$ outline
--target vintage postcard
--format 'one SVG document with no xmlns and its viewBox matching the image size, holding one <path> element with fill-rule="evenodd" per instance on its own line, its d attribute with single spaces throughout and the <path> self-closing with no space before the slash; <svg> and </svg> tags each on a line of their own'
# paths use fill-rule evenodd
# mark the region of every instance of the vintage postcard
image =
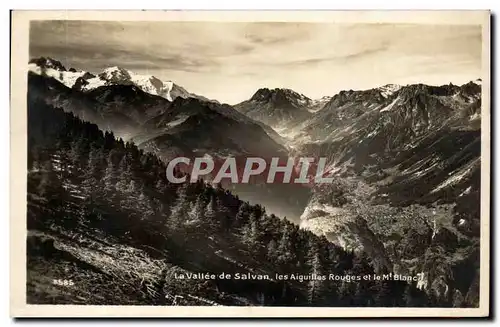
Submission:
<svg viewBox="0 0 500 327">
<path fill-rule="evenodd" d="M 13 11 L 11 23 L 11 315 L 17 317 L 489 317 L 490 175 L 490 12 L 480 11 Z"/>
</svg>

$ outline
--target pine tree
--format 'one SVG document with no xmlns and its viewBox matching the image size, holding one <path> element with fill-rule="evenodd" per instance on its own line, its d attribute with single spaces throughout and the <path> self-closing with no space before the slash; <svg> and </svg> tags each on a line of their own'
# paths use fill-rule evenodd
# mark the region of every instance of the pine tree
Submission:
<svg viewBox="0 0 500 327">
<path fill-rule="evenodd" d="M 324 294 L 324 290 L 326 285 L 325 281 L 320 279 L 323 274 L 323 268 L 320 256 L 318 245 L 314 242 L 309 246 L 308 257 L 308 264 L 310 268 L 311 279 L 308 286 L 308 304 L 321 303 L 322 298 Z"/>
<path fill-rule="evenodd" d="M 43 165 L 40 173 L 41 177 L 38 185 L 37 190 L 38 195 L 47 199 L 56 198 L 60 198 L 63 196 L 64 192 L 60 178 L 57 174 L 55 170 L 51 159 L 48 159 Z"/>
<path fill-rule="evenodd" d="M 244 243 L 250 247 L 254 247 L 258 244 L 259 238 L 259 228 L 257 218 L 256 218 L 254 213 L 251 213 L 249 219 L 248 223 L 243 227 L 242 231 L 242 235 L 243 243 Z"/>
<path fill-rule="evenodd" d="M 267 256 L 268 260 L 272 262 L 276 261 L 276 260 L 278 256 L 278 247 L 277 242 L 273 239 L 268 243 L 268 247 Z"/>
<path fill-rule="evenodd" d="M 104 189 L 105 193 L 109 195 L 113 195 L 116 191 L 117 178 L 117 174 L 115 168 L 113 164 L 111 153 L 109 154 L 107 161 L 107 166 L 104 173 L 103 179 L 104 185 Z"/>
<path fill-rule="evenodd" d="M 407 307 L 413 307 L 415 306 L 415 302 L 414 302 L 412 293 L 411 286 L 409 283 L 407 286 L 406 284 L 405 290 L 403 296 L 404 306 Z"/>
<path fill-rule="evenodd" d="M 67 145 L 69 144 L 65 143 L 62 139 L 57 139 L 56 144 L 56 149 L 55 153 L 52 157 L 54 168 L 54 170 L 61 179 L 66 175 L 69 173 L 68 164 L 70 162 L 68 159 L 68 152 Z"/>
<path fill-rule="evenodd" d="M 391 293 L 391 286 L 389 282 L 390 281 L 381 281 L 378 285 L 378 291 L 375 296 L 375 304 L 378 306 L 393 306 L 392 303 L 394 299 Z"/>
<path fill-rule="evenodd" d="M 247 202 L 243 202 L 239 207 L 235 218 L 235 222 L 234 224 L 236 228 L 240 228 L 246 224 L 248 219 L 250 208 L 249 204 Z"/>
<path fill-rule="evenodd" d="M 335 283 L 338 285 L 338 298 L 340 306 L 346 306 L 351 305 L 352 291 L 351 287 L 354 283 L 349 283 L 345 281 L 339 281 Z"/>
<path fill-rule="evenodd" d="M 290 228 L 288 223 L 285 223 L 283 233 L 281 238 L 278 244 L 278 262 L 281 264 L 290 264 L 296 262 L 296 257 L 293 251 L 293 248 Z"/>
<path fill-rule="evenodd" d="M 40 169 L 40 150 L 38 146 L 32 141 L 32 145 L 28 146 L 28 169 L 29 171 L 33 170 L 37 171 L 36 170 Z"/>
<path fill-rule="evenodd" d="M 145 193 L 143 185 L 137 192 L 138 196 L 136 201 L 137 205 L 137 211 L 142 220 L 149 220 L 155 213 L 152 202 L 149 196 Z"/>
<path fill-rule="evenodd" d="M 81 136 L 71 142 L 71 145 L 68 157 L 70 163 L 73 167 L 75 173 L 83 164 L 85 160 L 85 142 L 84 138 Z"/>
<path fill-rule="evenodd" d="M 137 191 L 137 188 L 135 180 L 130 180 L 128 184 L 126 190 L 125 188 L 125 193 L 129 195 L 135 195 Z"/>
<path fill-rule="evenodd" d="M 218 215 L 216 203 L 217 203 L 213 196 L 212 195 L 209 202 L 206 206 L 205 211 L 205 217 L 207 224 L 206 226 L 211 230 L 216 230 L 218 226 L 219 222 L 218 219 Z"/>
<path fill-rule="evenodd" d="M 165 193 L 166 189 L 166 185 L 162 178 L 159 178 L 156 183 L 155 188 L 160 195 L 163 195 Z"/>
<path fill-rule="evenodd" d="M 94 203 L 98 193 L 102 188 L 99 177 L 100 171 L 100 163 L 102 154 L 98 148 L 92 147 L 89 153 L 89 157 L 87 165 L 83 175 L 82 188 L 82 195 L 84 196 L 86 203 L 90 205 Z"/>
<path fill-rule="evenodd" d="M 461 292 L 459 290 L 455 290 L 453 295 L 452 302 L 452 307 L 457 308 L 464 307 L 465 301 L 465 299 Z"/>
<path fill-rule="evenodd" d="M 191 205 L 191 208 L 188 213 L 189 223 L 191 226 L 195 226 L 199 227 L 201 224 L 205 222 L 205 205 L 204 200 L 201 193 L 197 196 L 197 197 L 195 202 Z"/>
<path fill-rule="evenodd" d="M 221 230 L 226 232 L 229 231 L 232 226 L 233 222 L 234 222 L 231 216 L 231 213 L 229 209 L 223 202 L 220 198 L 217 198 L 216 208 L 218 209 L 219 222 L 219 226 Z"/>
<path fill-rule="evenodd" d="M 42 197 L 46 197 L 48 195 L 50 186 L 50 174 L 53 169 L 51 161 L 50 160 L 45 162 L 42 168 L 41 173 L 40 181 L 37 187 L 37 194 Z"/>
<path fill-rule="evenodd" d="M 168 227 L 172 230 L 182 230 L 187 219 L 188 203 L 186 194 L 187 192 L 187 182 L 178 188 L 177 195 L 177 199 L 174 206 L 172 207 L 169 219 L 168 220 Z"/>
<path fill-rule="evenodd" d="M 116 186 L 116 190 L 120 192 L 126 192 L 127 187 L 130 187 L 130 183 L 133 177 L 131 163 L 129 163 L 130 160 L 127 155 L 124 155 L 121 160 L 118 169 L 118 173 Z M 128 194 L 132 193 L 129 190 Z"/>
<path fill-rule="evenodd" d="M 369 305 L 374 302 L 371 289 L 375 283 L 370 280 L 364 280 L 364 278 L 361 282 L 357 283 L 355 292 L 353 297 L 354 302 L 358 305 L 362 305 L 364 306 Z M 373 275 L 374 271 L 365 252 L 362 252 L 355 256 L 352 262 L 351 274 L 355 276 L 360 276 L 360 277 Z"/>
<path fill-rule="evenodd" d="M 122 209 L 131 210 L 135 209 L 139 211 L 139 207 L 142 207 L 144 199 L 140 197 L 144 196 L 139 190 L 139 188 L 134 180 L 130 180 L 125 186 L 125 181 L 121 180 L 117 185 L 117 190 L 121 191 L 121 196 L 122 200 L 120 201 Z"/>
</svg>

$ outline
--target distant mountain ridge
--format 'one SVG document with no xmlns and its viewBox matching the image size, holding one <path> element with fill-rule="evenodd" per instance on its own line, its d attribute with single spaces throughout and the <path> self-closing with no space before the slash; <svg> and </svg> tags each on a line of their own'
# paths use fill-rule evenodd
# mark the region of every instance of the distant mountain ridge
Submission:
<svg viewBox="0 0 500 327">
<path fill-rule="evenodd" d="M 187 98 L 192 97 L 207 101 L 214 101 L 200 95 L 188 92 L 187 90 L 171 81 L 163 81 L 152 75 L 140 75 L 121 67 L 115 66 L 104 69 L 104 71 L 96 75 L 85 71 L 79 71 L 73 68 L 67 70 L 61 62 L 49 57 L 42 57 L 38 58 L 34 58 L 29 61 L 29 70 L 33 73 L 46 75 L 54 78 L 68 87 L 77 89 L 83 91 L 88 91 L 93 90 L 101 86 L 118 85 L 135 85 L 143 91 L 150 94 L 160 96 L 170 101 L 178 97 Z"/>
<path fill-rule="evenodd" d="M 96 124 L 103 130 L 112 131 L 116 136 L 135 143 L 142 149 L 155 154 L 166 162 L 175 157 L 182 156 L 191 158 L 209 156 L 219 161 L 231 156 L 239 158 L 254 157 L 268 158 L 273 157 L 286 158 L 288 151 L 279 135 L 267 125 L 256 121 L 237 111 L 230 105 L 217 103 L 195 98 L 176 97 L 173 101 L 145 92 L 134 84 L 125 85 L 121 84 L 104 85 L 88 91 L 84 91 L 64 85 L 58 78 L 43 74 L 39 74 L 29 71 L 28 76 L 28 96 L 31 101 L 42 102 L 75 114 L 81 118 Z M 263 204 L 270 208 L 280 208 L 280 214 L 298 219 L 310 191 L 308 187 L 300 187 L 300 190 L 290 190 L 284 185 L 270 185 L 256 186 L 249 184 L 242 186 L 242 190 L 233 190 L 238 194 L 246 194 L 249 201 Z M 117 72 L 116 78 L 121 78 L 121 73 Z"/>
<path fill-rule="evenodd" d="M 236 155 L 248 154 L 265 156 L 286 155 L 286 149 L 274 140 L 280 137 L 266 126 L 249 118 L 235 110 L 231 106 L 202 100 L 197 98 L 186 98 L 178 97 L 171 102 L 162 97 L 145 92 L 134 84 L 125 85 L 121 84 L 102 86 L 85 92 L 73 88 L 69 88 L 55 78 L 30 72 L 28 77 L 29 97 L 34 98 L 76 114 L 82 118 L 97 124 L 106 130 L 111 130 L 121 137 L 134 140 L 139 146 L 143 145 L 165 159 L 170 157 L 161 151 L 162 148 L 169 153 L 177 146 L 188 151 L 183 155 L 192 154 L 194 150 L 202 155 L 220 153 Z M 189 125 L 197 121 L 197 129 L 191 134 Z M 177 139 L 174 146 L 169 140 L 167 148 L 162 142 L 168 139 Z M 240 138 L 241 133 L 253 136 L 250 138 Z M 183 137 L 174 134 L 183 132 Z"/>
</svg>

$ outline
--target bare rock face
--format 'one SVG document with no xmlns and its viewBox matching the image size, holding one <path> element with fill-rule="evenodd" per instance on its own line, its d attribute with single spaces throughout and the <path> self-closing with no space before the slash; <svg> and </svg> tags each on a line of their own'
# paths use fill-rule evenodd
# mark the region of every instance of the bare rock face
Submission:
<svg viewBox="0 0 500 327">
<path fill-rule="evenodd" d="M 34 58 L 29 61 L 29 64 L 34 64 L 44 68 L 49 68 L 61 71 L 66 71 L 66 69 L 62 63 L 61 62 L 56 60 L 49 57 L 42 57 L 38 58 Z"/>
<path fill-rule="evenodd" d="M 250 99 L 234 106 L 236 109 L 245 114 L 251 118 L 276 128 L 296 124 L 305 120 L 310 116 L 309 108 L 314 104 L 311 99 L 290 89 L 274 89 L 262 88 L 257 91 Z"/>
<path fill-rule="evenodd" d="M 392 264 L 387 255 L 383 244 L 370 229 L 364 219 L 360 217 L 355 217 L 347 210 L 337 210 L 335 214 L 323 212 L 322 213 L 312 210 L 303 215 L 301 219 L 301 227 L 320 235 L 325 235 L 328 240 L 344 249 L 358 253 L 365 252 L 372 260 L 376 272 L 387 271 L 392 271 Z"/>
</svg>

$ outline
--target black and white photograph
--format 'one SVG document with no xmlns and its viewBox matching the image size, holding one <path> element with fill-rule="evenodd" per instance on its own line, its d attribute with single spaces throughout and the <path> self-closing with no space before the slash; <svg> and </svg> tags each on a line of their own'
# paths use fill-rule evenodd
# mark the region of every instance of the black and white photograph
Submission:
<svg viewBox="0 0 500 327">
<path fill-rule="evenodd" d="M 489 154 L 489 121 L 489 12 L 471 12 L 471 20 L 395 21 L 234 19 L 203 19 L 123 20 L 110 15 L 78 19 L 78 15 L 31 19 L 27 24 L 26 60 L 13 72 L 22 71 L 23 89 L 18 89 L 25 107 L 12 105 L 11 111 L 25 111 L 25 142 L 11 151 L 25 151 L 24 161 L 16 163 L 23 175 L 22 213 L 14 218 L 22 226 L 23 258 L 23 295 L 26 305 L 57 305 L 60 311 L 69 306 L 228 307 L 285 307 L 293 317 L 295 308 L 349 308 L 452 309 L 456 316 L 467 309 L 488 310 L 489 252 L 483 252 L 489 238 L 489 170 L 483 169 Z"/>
</svg>

